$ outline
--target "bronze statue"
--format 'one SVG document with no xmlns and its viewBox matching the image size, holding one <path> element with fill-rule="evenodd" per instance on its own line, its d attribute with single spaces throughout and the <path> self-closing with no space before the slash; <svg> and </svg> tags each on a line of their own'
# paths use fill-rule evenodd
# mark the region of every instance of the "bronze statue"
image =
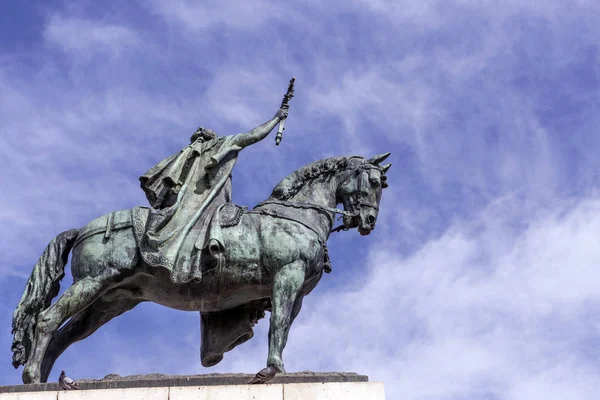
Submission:
<svg viewBox="0 0 600 400">
<path fill-rule="evenodd" d="M 380 199 L 390 165 L 380 165 L 389 153 L 367 159 L 357 156 L 328 158 L 305 166 L 292 173 L 275 187 L 270 197 L 251 210 L 231 203 L 231 174 L 240 150 L 265 138 L 287 115 L 287 101 L 273 118 L 247 133 L 221 137 L 208 129 L 200 128 L 192 135 L 190 145 L 143 174 L 140 181 L 151 206 L 116 211 L 93 220 L 82 228 L 65 231 L 52 239 L 35 266 L 13 318 L 13 366 L 24 365 L 23 383 L 46 382 L 55 361 L 68 346 L 89 336 L 105 323 L 147 300 L 183 311 L 201 311 L 201 361 L 204 366 L 213 366 L 222 360 L 223 354 L 252 337 L 254 324 L 270 310 L 269 349 L 266 368 L 258 373 L 253 383 L 265 382 L 278 372 L 284 372 L 282 354 L 291 324 L 300 311 L 302 300 L 318 283 L 323 273 L 330 270 L 326 244 L 337 214 L 343 216 L 343 225 L 335 230 L 357 228 L 361 235 L 369 234 L 376 224 Z M 71 270 L 75 281 L 55 303 L 50 303 L 57 294 L 70 250 L 72 254 Z M 293 79 L 289 88 L 293 95 Z M 341 202 L 343 210 L 336 208 Z"/>
</svg>

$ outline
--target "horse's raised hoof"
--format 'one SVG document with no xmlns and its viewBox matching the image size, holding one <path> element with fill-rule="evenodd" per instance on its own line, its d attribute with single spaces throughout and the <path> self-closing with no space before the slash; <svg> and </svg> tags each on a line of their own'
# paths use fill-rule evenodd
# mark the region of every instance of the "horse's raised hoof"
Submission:
<svg viewBox="0 0 600 400">
<path fill-rule="evenodd" d="M 278 369 L 272 366 L 268 366 L 257 373 L 253 379 L 248 383 L 251 384 L 260 384 L 265 383 L 270 380 L 275 376 L 278 371 L 279 373 Z"/>
</svg>

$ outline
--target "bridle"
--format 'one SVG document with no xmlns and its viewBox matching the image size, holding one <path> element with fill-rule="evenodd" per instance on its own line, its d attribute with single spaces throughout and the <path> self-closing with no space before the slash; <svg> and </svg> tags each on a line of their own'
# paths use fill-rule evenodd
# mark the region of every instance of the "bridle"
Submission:
<svg viewBox="0 0 600 400">
<path fill-rule="evenodd" d="M 363 199 L 366 195 L 363 189 L 365 172 L 372 169 L 376 169 L 380 171 L 380 168 L 377 167 L 370 164 L 362 164 L 349 174 L 344 180 L 340 182 L 339 187 L 343 186 L 353 175 L 358 175 L 357 189 L 349 194 L 349 202 L 347 203 L 351 208 L 350 212 L 358 214 L 362 207 L 367 207 L 372 208 L 378 211 L 379 210 L 378 206 L 364 201 Z"/>
<path fill-rule="evenodd" d="M 365 174 L 368 170 L 375 169 L 381 171 L 380 167 L 365 163 L 359 166 L 353 171 L 343 180 L 340 182 L 339 187 L 342 187 L 351 177 L 358 176 L 357 188 L 348 195 L 348 200 L 347 205 L 350 209 L 349 211 L 352 217 L 360 215 L 362 207 L 372 208 L 379 211 L 379 207 L 364 200 L 366 196 L 366 192 L 363 191 Z M 331 232 L 347 231 L 349 228 L 343 224 L 331 230 Z M 342 216 L 337 219 L 340 220 Z"/>
</svg>

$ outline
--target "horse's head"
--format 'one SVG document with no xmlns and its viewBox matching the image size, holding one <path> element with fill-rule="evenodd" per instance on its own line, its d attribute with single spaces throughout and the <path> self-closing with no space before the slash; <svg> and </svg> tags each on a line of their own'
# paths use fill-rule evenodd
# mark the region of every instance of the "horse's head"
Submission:
<svg viewBox="0 0 600 400">
<path fill-rule="evenodd" d="M 386 153 L 374 157 L 368 160 L 361 157 L 354 157 L 350 158 L 346 169 L 347 173 L 343 177 L 338 187 L 338 198 L 343 205 L 345 210 L 356 215 L 353 216 L 344 216 L 343 219 L 345 228 L 351 228 L 358 227 L 358 230 L 361 235 L 368 235 L 375 227 L 383 188 L 387 187 L 386 178 L 385 174 L 392 164 L 382 166 L 379 164 L 388 157 L 391 153 Z"/>
</svg>

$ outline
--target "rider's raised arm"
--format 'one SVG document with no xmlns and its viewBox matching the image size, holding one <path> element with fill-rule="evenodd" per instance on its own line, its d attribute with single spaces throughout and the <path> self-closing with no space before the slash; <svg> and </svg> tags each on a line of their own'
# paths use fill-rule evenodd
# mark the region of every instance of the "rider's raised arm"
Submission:
<svg viewBox="0 0 600 400">
<path fill-rule="evenodd" d="M 287 118 L 287 111 L 280 109 L 273 118 L 263 124 L 258 126 L 247 133 L 239 134 L 234 137 L 235 144 L 239 145 L 242 148 L 255 143 L 263 139 L 268 136 L 275 126 L 283 119 Z"/>
</svg>

